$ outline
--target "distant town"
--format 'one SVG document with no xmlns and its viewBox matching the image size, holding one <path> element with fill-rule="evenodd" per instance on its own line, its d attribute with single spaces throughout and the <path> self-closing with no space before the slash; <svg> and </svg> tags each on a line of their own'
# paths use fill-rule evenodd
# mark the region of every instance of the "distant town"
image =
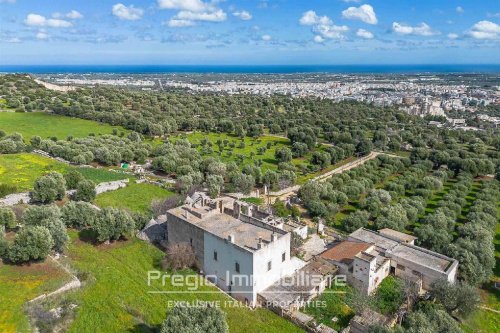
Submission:
<svg viewBox="0 0 500 333">
<path fill-rule="evenodd" d="M 484 107 L 500 104 L 500 80 L 497 75 L 479 74 L 424 74 L 392 75 L 303 74 L 159 74 L 129 75 L 112 73 L 114 74 L 69 74 L 41 75 L 43 80 L 65 86 L 93 86 L 98 85 L 119 86 L 144 90 L 164 91 L 169 90 L 185 90 L 197 93 L 251 94 L 264 96 L 279 95 L 288 95 L 294 97 L 315 97 L 337 101 L 356 101 L 370 103 L 379 106 L 396 106 L 410 115 L 444 117 L 443 121 L 434 121 L 429 124 L 441 127 L 445 125 L 464 130 L 479 130 L 477 126 L 468 126 L 465 119 L 452 117 L 448 113 L 453 111 L 471 114 L 480 121 L 490 123 L 495 127 L 500 124 L 500 117 L 480 113 Z"/>
</svg>

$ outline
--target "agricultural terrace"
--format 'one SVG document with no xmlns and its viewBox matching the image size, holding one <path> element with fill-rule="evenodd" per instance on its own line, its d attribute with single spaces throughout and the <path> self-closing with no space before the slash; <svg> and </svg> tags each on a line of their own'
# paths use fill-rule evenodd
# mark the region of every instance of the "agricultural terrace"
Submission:
<svg viewBox="0 0 500 333">
<path fill-rule="evenodd" d="M 174 194 L 173 192 L 152 184 L 144 183 L 131 183 L 127 186 L 117 190 L 103 193 L 98 195 L 95 200 L 96 204 L 101 207 L 108 207 L 125 208 L 135 212 L 145 213 L 149 211 L 152 201 L 156 199 L 164 199 Z"/>
<path fill-rule="evenodd" d="M 121 127 L 101 123 L 94 121 L 68 117 L 64 116 L 50 114 L 45 112 L 0 112 L 0 129 L 7 134 L 11 134 L 15 132 L 22 134 L 27 143 L 32 136 L 39 136 L 44 139 L 54 137 L 60 139 L 65 139 L 69 136 L 76 137 L 85 137 L 92 133 L 96 135 L 107 134 L 112 134 L 114 129 L 118 133 L 128 133 L 129 131 Z"/>
<path fill-rule="evenodd" d="M 263 172 L 267 170 L 277 170 L 279 163 L 275 156 L 276 150 L 283 147 L 291 148 L 290 139 L 277 136 L 265 135 L 255 138 L 247 137 L 241 138 L 235 135 L 223 133 L 216 133 L 194 132 L 189 134 L 184 134 L 171 137 L 170 139 L 173 143 L 180 138 L 185 138 L 200 152 L 202 156 L 211 156 L 220 159 L 223 163 L 234 162 L 241 166 L 256 163 L 257 160 Z M 294 158 L 290 161 L 297 169 L 297 182 L 301 184 L 314 177 L 331 170 L 341 165 L 341 163 L 327 166 L 324 170 L 320 170 L 318 166 L 311 163 L 311 158 L 314 151 L 323 151 L 329 146 L 320 144 L 319 148 L 310 151 L 300 158 Z M 344 163 L 349 162 L 353 158 L 349 158 Z"/>
<path fill-rule="evenodd" d="M 42 294 L 53 291 L 58 288 L 71 278 L 51 260 L 48 259 L 41 263 L 32 263 L 29 265 L 17 266 L 0 263 L 0 299 L 3 299 L 0 303 L 0 332 L 6 333 L 23 332 L 31 332 L 29 322 L 24 310 L 26 302 Z"/>
<path fill-rule="evenodd" d="M 12 190 L 9 192 L 21 192 L 31 190 L 35 180 L 42 175 L 52 171 L 64 173 L 73 167 L 50 158 L 31 153 L 20 153 L 16 154 L 0 154 L 0 183 L 9 186 Z M 118 173 L 108 171 L 104 169 L 82 168 L 75 168 L 87 178 L 97 183 L 127 178 L 128 176 Z"/>
<path fill-rule="evenodd" d="M 200 287 L 207 293 L 201 294 L 187 293 L 185 288 L 173 287 L 169 284 L 170 280 L 163 287 L 160 282 L 148 286 L 147 281 L 148 271 L 161 269 L 158 264 L 164 256 L 163 252 L 148 243 L 135 239 L 96 246 L 84 241 L 85 235 L 70 231 L 71 240 L 68 251 L 67 263 L 76 270 L 84 285 L 81 289 L 53 298 L 41 306 L 47 309 L 74 303 L 78 306 L 75 312 L 69 311 L 69 318 L 74 317 L 68 329 L 69 333 L 76 332 L 155 332 L 165 318 L 169 301 L 221 301 L 222 310 L 226 312 L 230 333 L 241 333 L 263 332 L 270 333 L 294 333 L 303 332 L 299 328 L 268 310 L 262 309 L 251 310 L 245 307 L 232 307 L 224 306 L 224 301 L 231 301 L 230 297 L 210 286 Z M 12 323 L 13 330 L 6 332 L 29 332 Z M 192 274 L 192 271 L 184 271 L 185 274 Z M 14 270 L 21 269 L 16 266 Z"/>
</svg>

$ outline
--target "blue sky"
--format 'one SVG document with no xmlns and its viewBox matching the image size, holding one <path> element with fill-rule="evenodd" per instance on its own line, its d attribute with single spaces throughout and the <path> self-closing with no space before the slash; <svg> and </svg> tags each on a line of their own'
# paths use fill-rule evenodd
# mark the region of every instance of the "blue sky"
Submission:
<svg viewBox="0 0 500 333">
<path fill-rule="evenodd" d="M 486 0 L 412 0 L 305 0 L 301 1 L 281 0 L 125 0 L 82 0 L 78 1 L 60 0 L 0 0 L 0 64 L 232 64 L 408 64 L 471 63 L 500 64 L 500 1 Z"/>
</svg>

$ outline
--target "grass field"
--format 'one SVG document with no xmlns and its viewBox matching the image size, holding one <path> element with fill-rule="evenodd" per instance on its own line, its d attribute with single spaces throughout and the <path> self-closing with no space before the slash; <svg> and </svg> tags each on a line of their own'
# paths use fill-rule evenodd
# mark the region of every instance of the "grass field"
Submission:
<svg viewBox="0 0 500 333">
<path fill-rule="evenodd" d="M 117 242 L 108 245 L 94 246 L 79 239 L 77 231 L 70 231 L 71 241 L 64 260 L 76 271 L 84 284 L 81 289 L 65 293 L 49 299 L 46 303 L 49 309 L 64 303 L 72 303 L 78 306 L 68 332 L 88 333 L 99 332 L 155 332 L 164 319 L 169 308 L 174 302 L 182 301 L 193 302 L 199 300 L 209 302 L 220 302 L 222 308 L 226 314 L 231 333 L 251 333 L 255 332 L 272 333 L 297 333 L 303 331 L 271 312 L 263 309 L 251 310 L 242 306 L 238 307 L 227 306 L 232 299 L 211 286 L 202 286 L 201 290 L 211 293 L 197 294 L 188 291 L 186 287 L 172 287 L 168 278 L 165 286 L 158 284 L 147 285 L 148 271 L 159 270 L 159 261 L 163 258 L 164 253 L 148 243 L 136 239 Z M 25 302 L 41 294 L 55 290 L 70 278 L 48 260 L 44 263 L 19 266 L 0 265 L 0 333 L 22 333 L 31 331 L 27 316 L 24 310 Z M 183 293 L 157 293 L 166 291 Z"/>
<path fill-rule="evenodd" d="M 113 191 L 103 193 L 97 196 L 95 203 L 101 207 L 107 207 L 109 206 L 123 208 L 127 208 L 132 211 L 141 212 L 147 212 L 150 208 L 151 202 L 155 199 L 163 199 L 173 194 L 172 192 L 154 185 L 143 183 L 139 184 L 135 183 L 130 183 L 127 187 Z"/>
<path fill-rule="evenodd" d="M 0 112 L 0 129 L 9 134 L 17 132 L 23 135 L 25 141 L 29 141 L 31 137 L 37 135 L 43 138 L 56 137 L 59 139 L 65 139 L 69 136 L 78 137 L 87 137 L 90 133 L 99 134 L 111 134 L 114 128 L 121 132 L 126 132 L 128 131 L 120 127 L 107 125 L 92 121 L 62 116 L 39 112 L 29 113 L 7 112 Z"/>
<path fill-rule="evenodd" d="M 465 332 L 470 333 L 483 333 L 496 332 L 500 326 L 500 315 L 490 310 L 479 308 L 472 313 L 461 325 Z M 500 291 L 493 288 L 493 283 L 490 283 L 485 289 L 481 289 L 481 297 L 482 301 L 481 306 L 489 308 L 493 310 L 500 311 Z M 497 280 L 498 276 L 496 276 Z"/>
<path fill-rule="evenodd" d="M 132 176 L 121 173 L 116 172 L 112 172 L 101 168 L 97 169 L 98 168 L 92 168 L 82 167 L 76 169 L 86 178 L 91 180 L 96 184 L 104 182 L 114 181 L 123 179 L 132 178 Z"/>
<path fill-rule="evenodd" d="M 42 263 L 34 263 L 29 265 L 19 266 L 13 266 L 0 264 L 0 332 L 5 333 L 30 332 L 29 322 L 23 310 L 25 302 L 37 296 L 54 290 L 69 280 L 69 276 L 49 259 Z"/>
<path fill-rule="evenodd" d="M 64 172 L 69 168 L 66 164 L 58 162 L 52 159 L 29 153 L 22 153 L 18 154 L 0 155 L 0 183 L 16 186 L 19 193 L 31 189 L 35 180 L 40 176 L 51 171 Z"/>
<path fill-rule="evenodd" d="M 51 171 L 55 171 L 63 173 L 74 167 L 68 165 L 36 154 L 28 153 L 21 153 L 17 154 L 0 154 L 0 183 L 10 185 L 16 186 L 18 192 L 23 192 L 32 189 L 34 181 L 39 177 L 44 174 Z M 83 168 L 77 168 L 85 177 L 97 183 L 121 179 L 129 178 L 129 176 L 122 174 L 101 169 Z"/>
<path fill-rule="evenodd" d="M 161 324 L 168 310 L 168 301 L 186 301 L 193 302 L 197 300 L 212 301 L 228 301 L 229 297 L 208 286 L 202 287 L 203 291 L 213 291 L 213 293 L 200 294 L 188 293 L 171 294 L 149 293 L 147 291 L 176 291 L 181 292 L 187 290 L 173 287 L 168 283 L 164 286 L 157 284 L 147 285 L 147 272 L 151 270 L 157 270 L 159 261 L 163 258 L 164 253 L 147 243 L 137 240 L 116 243 L 106 246 L 96 247 L 81 241 L 72 233 L 73 241 L 68 252 L 72 266 L 88 275 L 86 286 L 72 296 L 79 304 L 75 318 L 68 331 L 81 333 L 90 332 L 151 332 Z M 290 323 L 271 312 L 263 309 L 250 310 L 243 307 L 225 307 L 230 332 L 237 333 L 251 333 L 255 332 L 270 333 L 290 333 L 302 331 Z"/>
</svg>

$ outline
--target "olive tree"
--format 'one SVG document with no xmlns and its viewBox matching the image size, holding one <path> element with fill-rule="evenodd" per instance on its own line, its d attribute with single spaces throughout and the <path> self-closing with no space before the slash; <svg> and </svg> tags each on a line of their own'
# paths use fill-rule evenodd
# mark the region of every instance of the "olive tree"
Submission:
<svg viewBox="0 0 500 333">
<path fill-rule="evenodd" d="M 62 219 L 66 226 L 78 229 L 83 229 L 92 226 L 97 216 L 97 210 L 90 204 L 86 202 L 80 201 L 70 201 L 62 207 L 61 211 L 62 215 Z"/>
<path fill-rule="evenodd" d="M 61 213 L 58 207 L 54 205 L 48 206 L 31 206 L 24 212 L 23 219 L 24 226 L 43 226 L 49 230 L 53 243 L 53 248 L 57 251 L 62 252 L 69 239 L 66 228 L 61 219 Z"/>
<path fill-rule="evenodd" d="M 135 223 L 131 216 L 126 211 L 110 207 L 106 207 L 100 211 L 91 228 L 96 234 L 98 242 L 103 242 L 111 240 L 116 240 L 122 237 L 129 237 L 133 232 L 135 228 Z"/>
<path fill-rule="evenodd" d="M 166 320 L 163 323 L 160 332 L 163 333 L 228 333 L 229 329 L 226 320 L 226 315 L 218 307 L 201 307 L 179 306 L 175 306 L 168 315 Z"/>
<path fill-rule="evenodd" d="M 84 179 L 79 182 L 76 186 L 76 192 L 74 196 L 74 199 L 78 201 L 83 201 L 90 202 L 94 200 L 96 196 L 95 183 L 90 180 Z"/>
<path fill-rule="evenodd" d="M 46 175 L 39 177 L 35 182 L 33 191 L 31 193 L 31 199 L 35 202 L 41 203 L 45 204 L 54 202 L 56 200 L 60 200 L 64 198 L 66 189 L 66 185 L 65 181 L 63 177 L 60 173 L 55 172 L 51 172 Z"/>
<path fill-rule="evenodd" d="M 30 226 L 21 229 L 16 235 L 13 244 L 8 248 L 7 259 L 14 263 L 21 263 L 33 260 L 41 260 L 46 258 L 54 244 L 53 240 L 49 231 L 46 227 L 40 226 Z"/>
</svg>

